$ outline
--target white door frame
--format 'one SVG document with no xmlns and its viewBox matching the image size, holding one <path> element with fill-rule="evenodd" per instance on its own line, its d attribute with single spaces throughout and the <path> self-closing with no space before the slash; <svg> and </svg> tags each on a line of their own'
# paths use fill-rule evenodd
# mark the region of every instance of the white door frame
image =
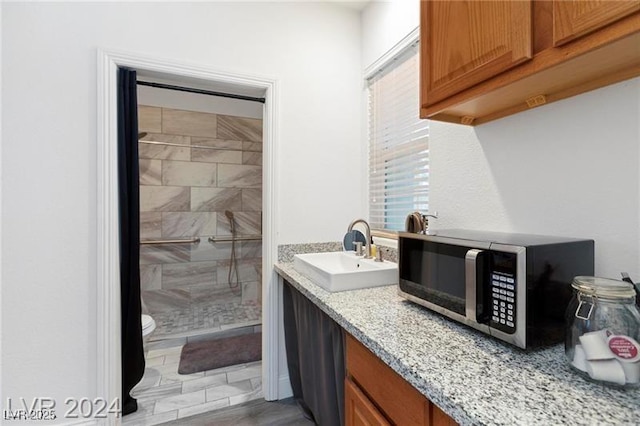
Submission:
<svg viewBox="0 0 640 426">
<path fill-rule="evenodd" d="M 276 191 L 277 187 L 276 156 L 278 144 L 278 100 L 277 81 L 273 79 L 220 72 L 207 67 L 147 57 L 136 54 L 98 50 L 98 110 L 97 189 L 97 388 L 96 395 L 110 401 L 121 396 L 119 254 L 119 241 L 117 153 L 117 73 L 119 66 L 166 76 L 192 78 L 218 83 L 224 83 L 266 90 L 263 120 L 263 209 L 262 312 L 263 334 L 262 348 L 263 370 L 263 392 L 266 400 L 278 400 L 278 333 L 279 329 L 278 280 L 273 266 L 277 259 L 276 229 L 277 205 Z M 106 424 L 118 424 L 118 420 L 112 417 Z"/>
</svg>

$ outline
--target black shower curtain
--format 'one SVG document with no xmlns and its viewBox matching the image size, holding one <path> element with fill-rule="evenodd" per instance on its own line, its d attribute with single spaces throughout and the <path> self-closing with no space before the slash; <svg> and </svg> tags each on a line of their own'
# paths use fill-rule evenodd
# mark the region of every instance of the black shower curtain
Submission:
<svg viewBox="0 0 640 426">
<path fill-rule="evenodd" d="M 142 335 L 139 260 L 140 249 L 139 208 L 138 124 L 137 111 L 136 71 L 120 68 L 118 74 L 118 172 L 120 239 L 120 278 L 121 300 L 121 352 L 122 374 L 122 414 L 128 414 L 137 410 L 137 401 L 130 396 L 130 391 L 141 379 L 144 373 L 145 365 Z"/>
</svg>

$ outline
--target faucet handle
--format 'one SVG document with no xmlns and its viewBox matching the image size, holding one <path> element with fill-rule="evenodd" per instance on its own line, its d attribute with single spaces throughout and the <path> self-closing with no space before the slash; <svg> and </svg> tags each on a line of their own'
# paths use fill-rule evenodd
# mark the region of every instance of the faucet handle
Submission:
<svg viewBox="0 0 640 426">
<path fill-rule="evenodd" d="M 356 256 L 362 256 L 364 255 L 363 246 L 362 242 L 358 241 L 352 243 L 356 246 L 355 252 L 356 251 Z"/>
<path fill-rule="evenodd" d="M 375 258 L 375 262 L 383 262 L 384 260 L 382 257 L 382 252 L 379 246 L 378 249 L 376 251 Z"/>
<path fill-rule="evenodd" d="M 422 224 L 423 226 L 422 233 L 426 235 L 430 235 L 429 232 L 428 228 L 429 226 L 429 222 L 428 218 L 430 217 L 436 219 L 438 218 L 438 212 L 436 211 L 432 214 L 422 214 Z"/>
<path fill-rule="evenodd" d="M 429 217 L 437 219 L 438 217 L 438 212 L 436 211 L 432 213 L 434 214 L 428 214 L 430 213 L 425 214 L 421 214 L 423 220 L 427 220 L 428 216 Z"/>
</svg>

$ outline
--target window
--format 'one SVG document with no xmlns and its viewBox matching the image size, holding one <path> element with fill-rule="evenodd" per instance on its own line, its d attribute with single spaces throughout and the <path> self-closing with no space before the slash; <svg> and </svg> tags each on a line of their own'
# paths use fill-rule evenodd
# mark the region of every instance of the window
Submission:
<svg viewBox="0 0 640 426">
<path fill-rule="evenodd" d="M 418 47 L 417 42 L 390 61 L 377 73 L 368 79 L 369 99 L 369 216 L 371 228 L 382 230 L 396 231 L 404 229 L 405 219 L 408 214 L 415 211 L 427 212 L 428 208 L 429 148 L 428 144 L 429 122 L 419 118 L 419 62 Z"/>
</svg>

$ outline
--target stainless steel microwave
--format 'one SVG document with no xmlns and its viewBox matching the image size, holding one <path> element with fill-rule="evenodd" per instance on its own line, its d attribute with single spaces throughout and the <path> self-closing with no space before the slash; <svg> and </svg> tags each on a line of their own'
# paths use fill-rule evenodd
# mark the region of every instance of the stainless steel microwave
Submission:
<svg viewBox="0 0 640 426">
<path fill-rule="evenodd" d="M 548 345 L 562 341 L 564 336 L 565 310 L 572 296 L 571 283 L 575 275 L 594 275 L 594 240 L 532 235 L 458 230 L 443 230 L 431 235 L 400 232 L 398 241 L 399 271 L 399 293 L 402 297 L 506 342 L 525 349 Z"/>
</svg>

